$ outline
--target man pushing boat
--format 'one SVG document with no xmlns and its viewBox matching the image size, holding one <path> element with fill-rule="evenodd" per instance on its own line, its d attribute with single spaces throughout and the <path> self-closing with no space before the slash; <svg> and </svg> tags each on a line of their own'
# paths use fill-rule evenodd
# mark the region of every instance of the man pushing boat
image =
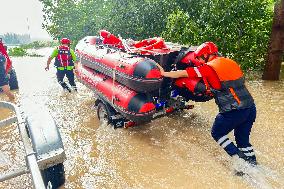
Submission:
<svg viewBox="0 0 284 189">
<path fill-rule="evenodd" d="M 228 58 L 218 56 L 218 48 L 213 42 L 206 42 L 199 46 L 194 53 L 195 58 L 202 64 L 199 66 L 193 67 L 189 67 L 184 70 L 165 72 L 163 68 L 157 64 L 161 71 L 161 73 L 164 77 L 177 78 L 202 78 L 207 81 L 204 83 L 205 87 L 212 95 L 215 99 L 215 101 L 219 108 L 219 113 L 216 117 L 212 127 L 211 134 L 215 141 L 226 151 L 228 155 L 232 156 L 234 161 L 237 162 L 241 159 L 254 166 L 257 164 L 255 153 L 253 148 L 249 141 L 251 130 L 256 117 L 256 109 L 254 101 L 251 95 L 247 89 L 244 83 L 245 82 L 242 70 L 241 70 L 239 65 L 234 61 Z M 234 130 L 236 145 L 229 139 L 228 134 Z M 242 171 L 237 173 L 242 174 Z"/>
</svg>

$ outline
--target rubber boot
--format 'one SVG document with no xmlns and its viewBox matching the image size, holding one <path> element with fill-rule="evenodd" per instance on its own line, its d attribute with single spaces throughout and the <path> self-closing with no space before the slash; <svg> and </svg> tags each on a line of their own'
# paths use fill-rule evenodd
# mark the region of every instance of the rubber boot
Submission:
<svg viewBox="0 0 284 189">
<path fill-rule="evenodd" d="M 241 158 L 237 155 L 233 155 L 235 156 L 232 156 L 232 161 L 233 165 L 234 173 L 236 176 L 241 176 L 245 175 L 245 164 L 246 162 Z"/>
<path fill-rule="evenodd" d="M 64 82 L 60 83 L 60 84 L 64 90 L 67 90 L 70 94 L 71 92 L 71 90 L 68 85 Z"/>
<path fill-rule="evenodd" d="M 255 167 L 257 164 L 256 158 L 255 156 L 251 156 L 251 157 L 245 155 L 243 152 L 239 151 L 237 154 L 232 157 L 233 158 L 233 162 L 235 171 L 235 175 L 240 176 L 246 175 L 245 174 L 246 170 L 250 168 Z"/>
<path fill-rule="evenodd" d="M 241 151 L 240 150 L 237 154 L 239 158 L 243 159 L 250 164 L 250 165 L 255 166 L 258 164 L 256 160 L 256 156 L 255 155 L 253 156 L 247 156 Z"/>
<path fill-rule="evenodd" d="M 76 86 L 72 86 L 72 87 L 75 92 L 79 92 L 78 91 Z"/>
</svg>

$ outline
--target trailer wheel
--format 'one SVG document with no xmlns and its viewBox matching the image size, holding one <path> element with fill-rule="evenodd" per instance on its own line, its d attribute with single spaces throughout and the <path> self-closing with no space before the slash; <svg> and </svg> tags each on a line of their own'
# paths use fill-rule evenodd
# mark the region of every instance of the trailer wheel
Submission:
<svg viewBox="0 0 284 189">
<path fill-rule="evenodd" d="M 99 102 L 97 109 L 97 113 L 98 119 L 101 121 L 99 122 L 105 123 L 109 123 L 111 114 L 110 108 L 108 106 L 101 102 Z"/>
<path fill-rule="evenodd" d="M 55 189 L 60 187 L 61 186 L 65 183 L 65 174 L 63 162 L 43 170 L 41 172 L 44 184 L 45 184 L 46 188 L 55 188 Z"/>
<path fill-rule="evenodd" d="M 19 89 L 18 84 L 17 76 L 15 70 L 12 68 L 9 74 L 10 74 L 9 83 L 10 89 L 12 90 Z"/>
</svg>

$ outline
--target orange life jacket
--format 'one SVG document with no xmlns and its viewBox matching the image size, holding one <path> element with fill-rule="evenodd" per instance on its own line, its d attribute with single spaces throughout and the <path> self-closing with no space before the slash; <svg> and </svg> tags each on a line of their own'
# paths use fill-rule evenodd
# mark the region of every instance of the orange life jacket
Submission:
<svg viewBox="0 0 284 189">
<path fill-rule="evenodd" d="M 220 112 L 225 112 L 230 111 L 234 109 L 242 109 L 250 107 L 255 103 L 252 97 L 244 84 L 245 82 L 242 71 L 239 65 L 234 61 L 230 59 L 222 57 L 218 57 L 207 63 L 211 67 L 215 70 L 220 80 L 222 86 L 220 90 L 210 89 L 214 95 L 215 101 L 219 108 Z"/>
</svg>

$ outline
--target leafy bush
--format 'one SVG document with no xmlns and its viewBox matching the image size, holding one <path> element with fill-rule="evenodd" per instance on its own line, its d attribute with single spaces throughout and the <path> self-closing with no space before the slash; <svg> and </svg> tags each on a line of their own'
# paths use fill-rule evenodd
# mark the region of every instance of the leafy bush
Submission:
<svg viewBox="0 0 284 189">
<path fill-rule="evenodd" d="M 28 53 L 26 49 L 21 47 L 15 47 L 8 50 L 9 57 L 10 56 L 20 57 L 24 56 L 37 57 L 42 57 L 44 56 L 34 53 L 36 52 Z"/>
<path fill-rule="evenodd" d="M 9 49 L 8 53 L 9 55 L 10 56 L 27 56 L 28 54 L 26 50 L 27 49 L 20 48 L 22 47 L 16 47 Z"/>
<path fill-rule="evenodd" d="M 168 41 L 176 42 L 187 45 L 198 45 L 206 41 L 212 41 L 216 43 L 223 55 L 227 56 L 239 62 L 244 69 L 262 69 L 266 53 L 270 33 L 273 14 L 273 8 L 274 0 L 238 0 L 234 1 L 228 0 L 205 0 L 201 1 L 193 0 L 125 0 L 121 1 L 115 0 L 92 0 L 88 1 L 66 0 L 40 0 L 44 6 L 44 28 L 48 31 L 50 35 L 57 39 L 64 37 L 72 39 L 74 46 L 78 40 L 88 35 L 98 35 L 98 30 L 103 29 L 108 30 L 116 35 L 120 33 L 123 38 L 132 38 L 136 40 L 157 36 L 162 36 Z"/>
<path fill-rule="evenodd" d="M 197 2 L 191 0 L 191 6 L 186 6 L 190 1 L 186 0 L 180 2 L 180 7 L 178 9 L 168 16 L 167 26 L 163 33 L 163 37 L 171 41 L 179 42 L 190 45 L 198 45 L 206 41 L 211 41 L 217 44 L 221 53 L 235 60 L 241 64 L 242 68 L 247 70 L 252 69 L 262 69 L 264 62 L 271 28 L 273 12 L 272 12 L 270 0 L 266 1 L 261 0 L 249 1 L 244 1 L 240 0 L 236 1 L 224 0 L 216 0 Z"/>
<path fill-rule="evenodd" d="M 35 41 L 33 42 L 28 44 L 24 44 L 20 46 L 21 48 L 28 49 L 37 49 L 45 47 L 54 47 L 58 45 L 59 43 L 55 41 Z"/>
</svg>

